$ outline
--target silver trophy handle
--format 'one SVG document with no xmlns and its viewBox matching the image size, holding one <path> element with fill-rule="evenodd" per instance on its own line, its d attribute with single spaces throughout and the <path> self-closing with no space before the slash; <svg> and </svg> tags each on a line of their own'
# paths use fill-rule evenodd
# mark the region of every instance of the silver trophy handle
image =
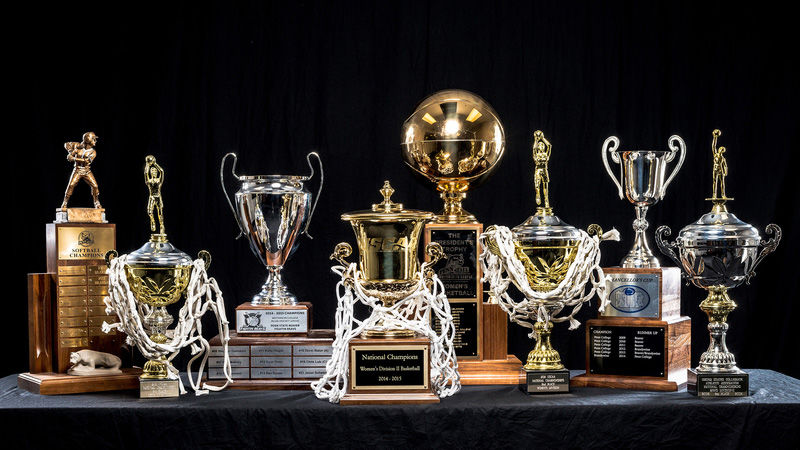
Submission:
<svg viewBox="0 0 800 450">
<path fill-rule="evenodd" d="M 746 276 L 746 281 L 748 285 L 751 279 L 755 274 L 755 269 L 766 256 L 774 251 L 778 245 L 782 236 L 782 230 L 777 224 L 769 224 L 766 228 L 766 233 L 774 236 L 766 241 L 762 241 L 759 245 L 761 249 L 750 270 L 750 271 Z"/>
<path fill-rule="evenodd" d="M 240 177 L 235 173 L 235 169 L 238 159 L 237 155 L 231 152 L 226 154 L 221 161 L 220 172 L 220 180 L 223 192 L 239 228 L 240 232 L 236 239 L 240 238 L 246 234 L 243 226 L 239 218 L 235 208 L 225 187 L 224 172 L 225 161 L 229 156 L 233 156 L 233 162 L 231 172 L 235 179 L 240 180 Z"/>
<path fill-rule="evenodd" d="M 604 142 L 602 146 L 602 157 L 604 165 L 608 173 L 612 180 L 618 188 L 618 192 L 620 199 L 624 199 L 624 194 L 621 182 L 617 178 L 614 174 L 609 165 L 607 152 L 610 153 L 613 162 L 619 164 L 620 160 L 615 151 L 619 146 L 619 139 L 615 136 L 609 136 Z"/>
<path fill-rule="evenodd" d="M 674 159 L 676 152 L 680 151 L 679 160 L 668 179 L 666 181 L 662 186 L 660 192 L 660 199 L 663 200 L 667 186 L 668 186 L 681 168 L 685 158 L 686 151 L 686 147 L 685 143 L 681 137 L 677 135 L 672 135 L 668 141 L 668 145 L 672 153 L 666 155 L 665 161 L 668 163 Z M 673 141 L 678 141 L 678 146 L 673 145 Z"/>
<path fill-rule="evenodd" d="M 308 232 L 308 228 L 310 224 L 322 191 L 324 180 L 324 172 L 322 163 L 320 157 L 318 153 L 313 151 L 307 154 L 307 161 L 311 171 L 310 175 L 308 177 L 309 180 L 314 176 L 315 172 L 311 159 L 312 156 L 316 157 L 319 166 L 320 176 L 320 182 L 317 194 L 313 204 L 312 209 L 303 232 L 308 238 L 313 239 L 313 238 Z"/>
<path fill-rule="evenodd" d="M 667 237 L 672 234 L 670 227 L 666 225 L 662 225 L 655 231 L 655 238 L 657 245 L 661 252 L 675 262 L 677 266 L 682 268 L 683 266 L 679 258 L 673 249 L 677 247 L 677 242 L 673 242 L 671 243 L 664 239 L 665 235 Z"/>
</svg>

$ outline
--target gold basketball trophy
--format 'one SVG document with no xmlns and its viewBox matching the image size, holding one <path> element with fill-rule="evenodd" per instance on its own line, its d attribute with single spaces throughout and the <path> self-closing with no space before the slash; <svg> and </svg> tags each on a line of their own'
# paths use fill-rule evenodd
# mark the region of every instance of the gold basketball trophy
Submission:
<svg viewBox="0 0 800 450">
<path fill-rule="evenodd" d="M 507 353 L 507 316 L 496 303 L 484 302 L 479 258 L 481 251 L 479 241 L 483 226 L 474 215 L 463 209 L 462 202 L 469 190 L 482 184 L 493 174 L 505 151 L 505 140 L 503 127 L 492 107 L 481 97 L 465 90 L 445 90 L 436 93 L 423 100 L 404 123 L 402 131 L 402 156 L 405 163 L 419 176 L 433 183 L 444 202 L 443 210 L 424 226 L 424 243 L 436 242 L 442 245 L 448 258 L 435 264 L 434 269 L 444 284 L 456 321 L 456 353 L 459 359 L 459 370 L 463 384 L 519 384 L 521 376 L 519 359 Z"/>
<path fill-rule="evenodd" d="M 105 255 L 109 269 L 109 296 L 107 300 L 108 310 L 116 312 L 120 322 L 103 325 L 106 330 L 120 329 L 128 335 L 128 341 L 135 344 L 147 359 L 140 380 L 140 398 L 177 397 L 184 388 L 171 361 L 183 347 L 192 346 L 194 354 L 201 353 L 203 357 L 198 371 L 202 374 L 210 349 L 209 344 L 200 333 L 199 320 L 208 308 L 215 312 L 225 347 L 226 370 L 230 381 L 230 361 L 227 353 L 228 323 L 225 316 L 223 299 L 215 280 L 205 274 L 212 258 L 206 250 L 200 251 L 196 262 L 169 242 L 165 229 L 161 189 L 164 181 L 164 171 L 151 154 L 145 158 L 144 176 L 149 195 L 147 205 L 151 234 L 150 240 L 137 250 L 129 254 L 120 256 L 113 249 Z M 174 319 L 165 308 L 186 297 L 186 304 L 179 312 L 179 325 L 173 330 L 168 330 Z M 198 355 L 191 359 L 187 372 L 195 390 L 200 391 L 200 383 L 191 377 L 191 365 Z M 205 385 L 203 389 L 216 390 L 221 388 Z"/>
<path fill-rule="evenodd" d="M 96 144 L 98 139 L 94 132 L 86 132 L 80 142 L 68 142 L 64 144 L 69 162 L 73 163 L 73 170 L 60 208 L 56 209 L 56 220 L 46 225 L 47 273 L 28 273 L 29 359 L 29 372 L 18 376 L 19 387 L 40 394 L 63 394 L 135 388 L 140 370 L 122 367 L 126 354 L 123 348 L 124 336 L 117 333 L 104 334 L 100 328 L 104 321 L 115 321 L 116 317 L 106 313 L 102 297 L 107 293 L 104 254 L 115 247 L 116 225 L 106 221 L 105 210 L 100 206 L 98 184 L 90 167 L 97 156 Z M 90 188 L 95 207 L 67 207 L 70 198 L 83 179 Z"/>
<path fill-rule="evenodd" d="M 325 376 L 311 385 L 317 396 L 345 404 L 419 403 L 438 403 L 440 396 L 453 395 L 460 387 L 452 341 L 454 332 L 452 315 L 442 285 L 430 267 L 445 256 L 439 243 L 430 243 L 424 247 L 430 261 L 420 265 L 417 256 L 422 226 L 434 216 L 430 212 L 407 209 L 391 200 L 394 190 L 387 180 L 381 190 L 383 202 L 372 205 L 372 209 L 343 214 L 341 218 L 351 224 L 358 243 L 359 261 L 357 265 L 346 260 L 353 251 L 349 243 L 339 243 L 330 258 L 341 263 L 333 270 L 342 277 L 337 314 L 336 339 L 333 345 L 333 356 Z M 372 311 L 367 319 L 360 321 L 352 315 L 355 302 L 366 304 Z M 431 326 L 433 316 L 438 318 L 439 328 Z"/>
<path fill-rule="evenodd" d="M 728 350 L 726 342 L 727 317 L 737 306 L 728 294 L 728 290 L 750 281 L 757 267 L 766 256 L 774 251 L 780 242 L 782 231 L 776 224 L 768 224 L 765 231 L 773 237 L 764 241 L 755 227 L 739 219 L 727 209 L 726 202 L 734 200 L 725 195 L 725 178 L 729 172 L 724 155 L 725 147 L 717 147 L 717 138 L 722 135 L 720 130 L 714 130 L 712 134 L 713 172 L 712 198 L 706 198 L 713 203 L 711 210 L 695 222 L 682 228 L 676 240 L 671 243 L 665 240 L 672 232 L 665 224 L 656 230 L 656 239 L 659 249 L 681 267 L 692 284 L 708 291 L 708 295 L 700 304 L 701 310 L 707 314 L 709 321 L 710 344 L 707 350 L 701 355 L 698 367 L 687 371 L 687 390 L 692 394 L 704 397 L 749 396 L 749 375 L 737 367 L 733 353 Z"/>
<path fill-rule="evenodd" d="M 534 134 L 533 159 L 535 164 L 534 184 L 537 207 L 535 214 L 511 230 L 500 226 L 490 226 L 482 236 L 486 248 L 482 255 L 485 276 L 490 286 L 490 294 L 515 323 L 532 329 L 531 335 L 536 341 L 535 347 L 529 354 L 524 369 L 526 377 L 522 388 L 528 394 L 568 392 L 570 383 L 569 371 L 563 365 L 558 351 L 551 346 L 550 335 L 554 322 L 569 321 L 573 330 L 580 324 L 573 318 L 584 303 L 588 301 L 597 293 L 603 307 L 605 302 L 605 277 L 599 265 L 600 259 L 599 242 L 608 239 L 619 239 L 615 229 L 604 236 L 599 226 L 591 225 L 586 232 L 567 224 L 554 214 L 549 201 L 549 181 L 548 164 L 552 146 L 540 130 Z M 513 283 L 525 298 L 516 302 L 507 292 L 508 285 Z M 566 308 L 573 308 L 567 316 L 558 316 Z"/>
</svg>

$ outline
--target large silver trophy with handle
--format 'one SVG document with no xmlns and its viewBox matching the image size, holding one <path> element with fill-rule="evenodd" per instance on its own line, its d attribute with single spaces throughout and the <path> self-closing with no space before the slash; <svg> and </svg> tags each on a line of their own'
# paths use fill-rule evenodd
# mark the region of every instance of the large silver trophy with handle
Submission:
<svg viewBox="0 0 800 450">
<path fill-rule="evenodd" d="M 609 175 L 617 186 L 620 199 L 626 198 L 636 207 L 636 218 L 633 223 L 635 234 L 634 245 L 620 265 L 625 268 L 660 268 L 660 262 L 651 251 L 645 232 L 649 226 L 645 218 L 648 208 L 664 198 L 666 189 L 680 169 L 685 158 L 686 146 L 682 138 L 676 134 L 667 139 L 669 150 L 619 150 L 620 140 L 615 136 L 610 136 L 604 141 L 602 149 L 603 162 Z M 612 161 L 620 165 L 620 178 L 616 177 L 608 162 L 608 154 L 610 154 Z M 677 155 L 679 159 L 669 177 L 665 177 L 667 166 Z"/>
<path fill-rule="evenodd" d="M 277 310 L 265 314 L 266 307 L 286 307 L 301 306 L 296 297 L 284 284 L 281 272 L 285 263 L 299 245 L 298 237 L 303 234 L 309 237 L 308 228 L 322 189 L 324 175 L 320 156 L 315 152 L 311 152 L 306 156 L 311 172 L 308 176 L 288 175 L 238 175 L 236 171 L 237 155 L 230 152 L 223 157 L 220 168 L 220 179 L 224 193 L 240 229 L 238 238 L 244 235 L 248 238 L 251 249 L 268 271 L 266 282 L 250 302 L 237 308 L 237 330 L 238 334 L 281 332 L 305 332 L 308 315 L 307 307 L 305 313 L 306 320 L 298 320 L 294 329 L 274 328 L 270 324 Z M 240 184 L 232 202 L 226 190 L 224 171 L 226 160 L 230 157 L 234 158 L 230 173 Z M 315 198 L 304 184 L 313 178 L 315 173 L 312 157 L 316 158 L 319 168 L 319 188 Z"/>
</svg>

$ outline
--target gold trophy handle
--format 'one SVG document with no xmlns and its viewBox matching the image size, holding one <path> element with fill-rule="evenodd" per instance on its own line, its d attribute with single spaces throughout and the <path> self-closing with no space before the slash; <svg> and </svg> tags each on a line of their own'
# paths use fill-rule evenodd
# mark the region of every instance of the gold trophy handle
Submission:
<svg viewBox="0 0 800 450">
<path fill-rule="evenodd" d="M 233 163 L 231 169 L 231 173 L 238 182 L 240 178 L 235 172 L 236 165 L 239 157 L 234 153 L 230 152 L 223 157 L 220 167 L 220 180 L 223 192 L 239 228 L 240 232 L 236 239 L 238 239 L 245 235 L 245 229 L 238 216 L 235 208 L 226 189 L 224 175 L 225 160 L 231 155 L 233 158 Z"/>
<path fill-rule="evenodd" d="M 669 257 L 673 261 L 675 262 L 678 267 L 684 267 L 678 256 L 673 249 L 677 247 L 677 242 L 670 242 L 664 238 L 670 236 L 672 232 L 669 226 L 665 225 L 661 225 L 655 232 L 655 238 L 657 245 L 662 253 Z"/>
<path fill-rule="evenodd" d="M 329 259 L 338 261 L 341 264 L 346 267 L 350 264 L 346 259 L 348 257 L 352 254 L 352 248 L 350 244 L 342 242 L 336 245 L 334 252 L 330 255 Z"/>
<path fill-rule="evenodd" d="M 313 239 L 313 238 L 308 232 L 308 227 L 309 227 L 322 191 L 324 180 L 324 172 L 322 163 L 320 157 L 318 153 L 313 151 L 307 154 L 307 161 L 311 171 L 310 175 L 307 177 L 309 181 L 313 177 L 315 173 L 314 166 L 312 165 L 311 158 L 312 156 L 316 157 L 319 166 L 320 176 L 320 182 L 317 194 L 314 200 L 311 212 L 306 223 L 306 225 L 302 233 L 306 235 L 308 238 Z"/>
<path fill-rule="evenodd" d="M 426 255 L 431 259 L 428 262 L 424 263 L 422 267 L 423 275 L 426 286 L 430 289 L 433 283 L 433 277 L 435 276 L 435 272 L 432 267 L 439 261 L 443 259 L 448 259 L 441 245 L 436 242 L 432 242 L 426 245 L 425 250 Z"/>
<path fill-rule="evenodd" d="M 118 252 L 115 250 L 110 250 L 105 254 L 104 258 L 107 265 L 110 269 L 111 263 L 111 261 L 117 257 L 118 257 Z"/>
<path fill-rule="evenodd" d="M 598 236 L 598 238 L 601 238 L 603 234 L 603 230 L 601 226 L 597 224 L 590 224 L 588 228 L 587 229 L 587 233 L 591 236 Z"/>
<path fill-rule="evenodd" d="M 766 228 L 766 234 L 772 235 L 773 237 L 758 244 L 761 249 L 758 255 L 750 269 L 750 271 L 746 276 L 746 283 L 749 284 L 750 280 L 755 274 L 755 269 L 768 254 L 773 253 L 780 241 L 782 236 L 782 230 L 777 224 L 769 224 Z"/>
<path fill-rule="evenodd" d="M 204 262 L 206 271 L 210 267 L 211 261 L 212 260 L 211 256 L 209 252 L 205 250 L 202 250 L 198 252 L 198 258 L 202 259 Z"/>
<path fill-rule="evenodd" d="M 620 199 L 624 199 L 624 194 L 621 182 L 614 174 L 609 165 L 607 153 L 610 153 L 612 161 L 615 163 L 620 164 L 620 160 L 619 156 L 616 152 L 616 150 L 619 146 L 620 142 L 616 136 L 609 136 L 604 142 L 602 146 L 602 151 L 601 153 L 604 165 L 608 173 L 612 180 L 618 188 L 618 192 Z M 621 166 L 619 170 L 622 170 Z"/>
<path fill-rule="evenodd" d="M 681 168 L 685 159 L 686 149 L 686 144 L 680 136 L 676 135 L 672 135 L 668 141 L 668 145 L 671 151 L 671 153 L 666 156 L 665 161 L 668 163 L 674 159 L 676 153 L 680 151 L 679 161 L 666 181 L 661 187 L 660 192 L 660 199 L 663 199 L 665 194 L 666 189 Z M 679 144 L 677 146 L 673 145 L 674 140 Z"/>
</svg>

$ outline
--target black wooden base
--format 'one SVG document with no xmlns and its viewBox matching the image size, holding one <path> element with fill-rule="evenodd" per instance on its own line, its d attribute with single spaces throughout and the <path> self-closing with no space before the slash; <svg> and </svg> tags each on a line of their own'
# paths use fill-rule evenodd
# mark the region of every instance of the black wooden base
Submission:
<svg viewBox="0 0 800 450">
<path fill-rule="evenodd" d="M 741 370 L 733 373 L 707 373 L 699 372 L 695 369 L 688 369 L 687 390 L 690 394 L 700 397 L 742 397 L 749 396 L 749 375 Z"/>
</svg>

